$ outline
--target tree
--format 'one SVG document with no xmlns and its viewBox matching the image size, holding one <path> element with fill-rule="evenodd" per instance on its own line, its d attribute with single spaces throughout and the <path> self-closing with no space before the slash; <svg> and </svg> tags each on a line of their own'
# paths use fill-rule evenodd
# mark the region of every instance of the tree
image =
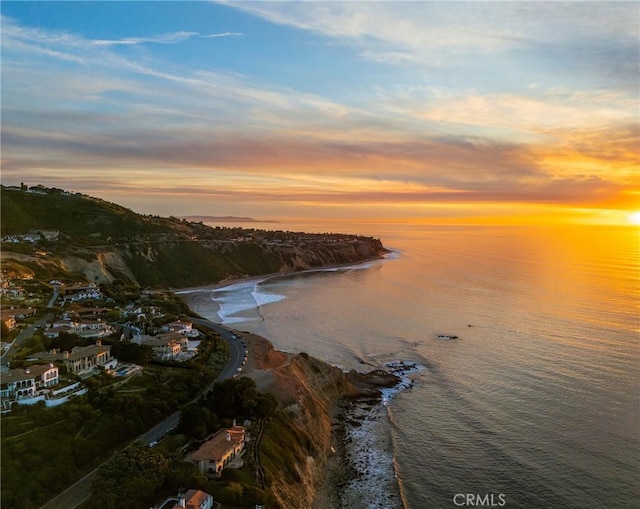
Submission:
<svg viewBox="0 0 640 509">
<path fill-rule="evenodd" d="M 152 354 L 152 348 L 148 345 L 139 345 L 135 343 L 124 341 L 118 341 L 112 344 L 112 354 L 119 360 L 125 362 L 131 362 L 143 366 L 147 366 Z"/>
<path fill-rule="evenodd" d="M 253 379 L 246 377 L 232 379 L 228 379 L 214 385 L 213 392 L 213 400 L 209 400 L 210 408 L 223 418 L 235 418 L 239 416 L 244 416 L 249 417 L 254 415 L 257 402 L 258 393 L 256 384 Z"/>
<path fill-rule="evenodd" d="M 124 450 L 114 456 L 100 467 L 91 485 L 91 496 L 89 500 L 89 507 L 105 509 L 145 509 L 154 503 L 157 492 L 163 484 L 171 466 L 169 459 L 145 445 L 139 445 Z"/>
<path fill-rule="evenodd" d="M 178 432 L 182 433 L 191 438 L 196 439 L 203 439 L 211 432 L 220 427 L 220 425 L 216 415 L 206 408 L 196 404 L 192 404 L 187 406 L 183 409 L 180 422 L 178 428 Z"/>
</svg>

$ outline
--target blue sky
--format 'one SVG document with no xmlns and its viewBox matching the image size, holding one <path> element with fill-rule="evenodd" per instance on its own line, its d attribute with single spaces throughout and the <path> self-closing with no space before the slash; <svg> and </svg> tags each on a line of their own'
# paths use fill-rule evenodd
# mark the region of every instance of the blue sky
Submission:
<svg viewBox="0 0 640 509">
<path fill-rule="evenodd" d="M 492 216 L 593 218 L 607 223 L 638 207 L 639 4 L 618 2 L 2 2 L 2 183 L 40 183 L 103 197 L 145 213 L 172 214 L 252 215 L 267 218 L 340 217 L 431 221 Z"/>
</svg>

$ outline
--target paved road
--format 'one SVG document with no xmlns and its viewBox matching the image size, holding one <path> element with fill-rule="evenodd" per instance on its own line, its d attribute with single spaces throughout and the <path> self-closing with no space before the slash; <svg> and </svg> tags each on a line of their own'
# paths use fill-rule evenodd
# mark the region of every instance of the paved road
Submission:
<svg viewBox="0 0 640 509">
<path fill-rule="evenodd" d="M 21 348 L 23 341 L 32 336 L 36 328 L 37 327 L 41 327 L 52 318 L 53 314 L 48 314 L 43 316 L 32 324 L 30 324 L 21 331 L 4 354 L 0 359 L 0 365 L 4 367 L 8 365 L 11 360 Z"/>
<path fill-rule="evenodd" d="M 207 320 L 196 318 L 189 318 L 192 322 L 220 333 L 222 338 L 229 344 L 230 350 L 229 360 L 217 378 L 203 390 L 203 394 L 211 390 L 215 383 L 232 377 L 239 372 L 246 354 L 246 348 L 236 332 Z M 39 509 L 74 509 L 89 498 L 91 482 L 99 467 L 74 484 L 45 504 Z M 179 423 L 181 412 L 177 411 L 137 439 L 143 443 L 151 444 L 160 440 L 174 429 Z"/>
<path fill-rule="evenodd" d="M 0 358 L 0 365 L 1 369 L 6 369 L 10 361 L 21 347 L 21 343 L 26 339 L 32 336 L 36 327 L 41 327 L 54 316 L 51 314 L 47 314 L 34 323 L 29 325 L 21 331 L 4 354 Z M 48 303 L 47 308 L 52 308 L 59 294 L 58 288 L 54 285 L 52 297 Z"/>
</svg>

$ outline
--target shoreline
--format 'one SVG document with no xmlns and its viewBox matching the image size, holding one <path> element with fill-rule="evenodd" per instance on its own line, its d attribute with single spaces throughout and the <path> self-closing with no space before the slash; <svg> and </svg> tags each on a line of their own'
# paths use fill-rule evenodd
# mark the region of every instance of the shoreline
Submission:
<svg viewBox="0 0 640 509">
<path fill-rule="evenodd" d="M 349 372 L 322 360 L 316 361 L 337 370 L 356 388 L 357 394 L 336 395 L 329 400 L 326 412 L 330 423 L 329 444 L 322 453 L 318 471 L 305 480 L 305 484 L 314 486 L 310 507 L 314 509 L 367 509 L 371 508 L 404 509 L 402 490 L 395 468 L 395 460 L 388 419 L 385 407 L 389 391 L 396 392 L 403 389 L 402 378 L 396 375 L 391 365 L 382 368 L 371 365 L 361 366 L 369 369 L 369 373 Z M 249 353 L 246 366 L 240 376 L 247 376 L 255 380 L 258 390 L 272 393 L 285 407 L 290 396 L 290 383 L 285 380 L 293 360 L 305 355 L 275 348 L 269 339 L 237 328 L 242 323 L 227 323 L 218 315 L 221 324 L 237 332 L 246 342 Z M 228 278 L 212 285 L 170 290 L 184 300 L 183 294 L 212 291 L 238 284 L 264 281 L 273 278 L 294 276 L 334 270 L 346 270 L 385 259 L 386 255 L 394 252 L 389 250 L 382 255 L 353 263 L 339 264 L 295 271 L 286 271 L 242 278 Z M 309 390 L 323 392 L 325 381 L 321 380 L 318 385 L 310 384 Z M 360 496 L 363 490 L 376 495 L 367 500 Z M 199 315 L 192 307 L 192 303 L 186 302 L 190 309 Z"/>
<path fill-rule="evenodd" d="M 380 260 L 386 260 L 385 256 L 395 252 L 394 250 L 387 250 L 382 254 L 375 257 L 364 259 L 359 261 L 341 264 L 336 264 L 297 270 L 290 270 L 268 273 L 262 275 L 231 277 L 223 279 L 215 283 L 193 287 L 173 288 L 168 288 L 169 291 L 177 295 L 189 293 L 195 293 L 199 291 L 214 290 L 220 289 L 238 283 L 242 283 L 260 280 L 265 280 L 278 277 L 285 277 L 308 273 L 336 270 L 344 269 Z"/>
<path fill-rule="evenodd" d="M 334 394 L 327 400 L 324 412 L 329 424 L 326 439 L 326 448 L 320 456 L 325 460 L 317 464 L 320 469 L 304 482 L 313 486 L 312 509 L 405 509 L 402 488 L 395 469 L 395 460 L 386 405 L 390 394 L 394 394 L 411 386 L 404 375 L 417 367 L 414 363 L 407 363 L 375 369 L 366 373 L 359 373 L 354 370 L 346 372 L 325 362 L 299 353 L 295 354 L 277 350 L 268 339 L 256 334 L 237 331 L 245 341 L 249 352 L 247 364 L 243 374 L 254 380 L 259 390 L 273 394 L 283 406 L 290 406 L 294 400 L 299 406 L 312 405 L 314 398 L 299 399 L 300 392 L 323 394 L 328 390 Z M 299 373 L 300 365 L 311 362 L 312 367 L 321 364 L 327 366 L 327 370 L 338 370 L 342 375 L 321 375 L 310 380 L 291 379 L 292 373 Z M 332 388 L 334 383 L 346 383 L 353 387 L 350 392 L 338 394 Z M 337 376 L 346 382 L 336 382 L 331 376 Z"/>
</svg>

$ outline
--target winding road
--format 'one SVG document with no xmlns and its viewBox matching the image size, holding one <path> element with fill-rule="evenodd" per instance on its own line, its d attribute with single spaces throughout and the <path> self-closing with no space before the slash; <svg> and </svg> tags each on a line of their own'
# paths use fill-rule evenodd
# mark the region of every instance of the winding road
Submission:
<svg viewBox="0 0 640 509">
<path fill-rule="evenodd" d="M 247 351 L 245 345 L 235 331 L 223 326 L 204 319 L 189 317 L 192 322 L 203 327 L 209 328 L 219 333 L 229 346 L 230 355 L 227 363 L 216 379 L 203 390 L 201 394 L 205 394 L 211 390 L 214 384 L 232 377 L 237 374 L 240 370 Z M 97 468 L 42 506 L 40 509 L 74 509 L 80 505 L 89 498 L 91 483 L 99 467 Z M 139 442 L 145 443 L 150 445 L 156 443 L 163 438 L 177 426 L 180 420 L 181 411 L 179 409 L 163 421 L 139 437 L 132 443 Z M 195 402 L 199 396 L 190 402 Z"/>
</svg>

